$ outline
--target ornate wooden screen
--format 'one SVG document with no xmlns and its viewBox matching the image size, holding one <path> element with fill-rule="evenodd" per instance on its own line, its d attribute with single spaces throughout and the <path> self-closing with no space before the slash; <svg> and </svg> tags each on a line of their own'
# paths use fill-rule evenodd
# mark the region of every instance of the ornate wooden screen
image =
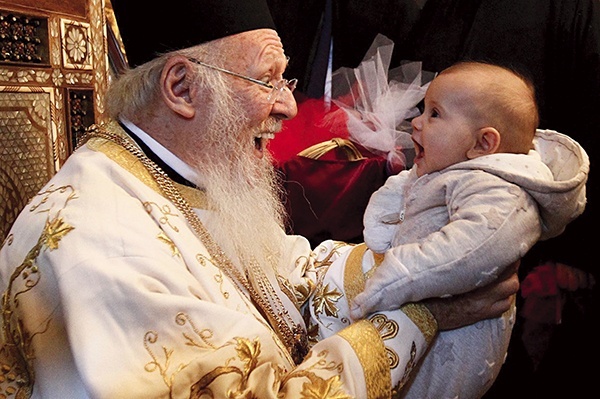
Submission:
<svg viewBox="0 0 600 399">
<path fill-rule="evenodd" d="M 0 243 L 4 240 L 18 213 L 60 167 L 71 153 L 78 139 L 86 127 L 105 118 L 103 104 L 110 73 L 107 55 L 107 29 L 105 13 L 105 0 L 0 0 Z"/>
</svg>

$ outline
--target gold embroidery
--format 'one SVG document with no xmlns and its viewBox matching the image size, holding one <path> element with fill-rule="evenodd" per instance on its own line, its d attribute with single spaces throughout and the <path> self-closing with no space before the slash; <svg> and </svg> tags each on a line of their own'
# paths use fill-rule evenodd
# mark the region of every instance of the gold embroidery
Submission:
<svg viewBox="0 0 600 399">
<path fill-rule="evenodd" d="M 158 240 L 168 245 L 172 253 L 173 258 L 174 257 L 179 257 L 180 253 L 177 247 L 173 241 L 161 230 L 158 234 L 157 237 Z"/>
<path fill-rule="evenodd" d="M 350 325 L 339 332 L 339 335 L 348 341 L 354 350 L 365 372 L 365 379 L 367 387 L 367 398 L 372 398 L 389 397 L 391 390 L 391 376 L 386 353 L 386 349 L 378 332 L 372 323 L 367 320 L 363 320 Z"/>
<path fill-rule="evenodd" d="M 313 305 L 316 316 L 317 315 L 324 313 L 328 316 L 338 317 L 338 309 L 335 303 L 344 295 L 335 288 L 333 289 L 329 289 L 329 283 L 323 287 L 320 283 L 319 287 L 315 293 Z"/>
<path fill-rule="evenodd" d="M 251 260 L 245 274 L 234 265 L 208 231 L 189 203 L 182 195 L 167 174 L 150 160 L 125 132 L 114 121 L 108 124 L 90 127 L 80 145 L 86 144 L 91 147 L 101 148 L 108 140 L 123 150 L 120 154 L 129 153 L 129 157 L 137 160 L 130 163 L 132 168 L 136 168 L 136 172 L 141 173 L 154 180 L 153 188 L 158 187 L 159 193 L 173 203 L 182 214 L 191 227 L 193 231 L 209 253 L 212 260 L 235 285 L 239 292 L 256 305 L 267 318 L 271 327 L 275 330 L 291 356 L 297 363 L 301 362 L 308 349 L 308 343 L 305 328 L 295 322 L 281 301 L 263 270 Z M 114 147 L 110 146 L 114 152 Z"/>
<path fill-rule="evenodd" d="M 352 399 L 353 397 L 344 392 L 339 375 L 343 370 L 343 364 L 327 361 L 328 351 L 324 350 L 316 354 L 317 361 L 303 369 L 293 371 L 283 378 L 283 384 L 295 378 L 304 378 L 308 380 L 302 384 L 301 399 Z M 325 370 L 339 374 L 326 379 L 316 375 L 314 370 Z M 312 351 L 308 356 L 312 356 Z"/>
<path fill-rule="evenodd" d="M 294 285 L 293 290 L 295 297 L 295 301 L 300 309 L 304 305 L 314 291 L 316 287 L 312 279 L 308 278 L 303 278 L 304 281 L 300 284 Z M 296 259 L 295 264 L 295 270 L 301 270 L 300 274 L 304 276 L 307 272 L 311 266 L 311 259 L 314 259 L 317 255 L 313 252 L 311 252 L 310 257 L 306 256 L 301 256 Z"/>
<path fill-rule="evenodd" d="M 157 218 L 158 222 L 162 225 L 167 225 L 176 232 L 179 232 L 179 230 L 176 226 L 172 225 L 169 221 L 169 216 L 178 217 L 178 215 L 172 212 L 170 206 L 167 204 L 163 205 L 162 207 L 157 204 L 153 202 L 144 202 L 143 204 L 146 211 L 150 215 L 152 215 L 153 206 L 157 208 L 161 212 L 163 216 Z"/>
<path fill-rule="evenodd" d="M 337 249 L 350 245 L 353 245 L 343 242 L 335 242 L 335 244 L 323 260 L 314 262 L 316 270 L 317 269 L 325 267 L 326 268 L 332 264 L 332 257 L 337 254 Z M 317 252 L 318 251 L 324 253 L 328 250 L 325 246 L 319 246 L 313 251 Z"/>
<path fill-rule="evenodd" d="M 138 159 L 125 149 L 119 145 L 109 140 L 98 139 L 94 140 L 89 140 L 85 143 L 89 148 L 97 151 L 101 151 L 114 161 L 133 174 L 141 181 L 156 192 L 162 194 L 161 188 L 148 172 L 142 163 Z M 176 183 L 174 183 L 185 199 L 195 208 L 206 209 L 207 203 L 205 195 L 203 191 L 199 189 L 190 187 Z"/>
<path fill-rule="evenodd" d="M 48 221 L 46 225 L 45 232 L 42 236 L 46 240 L 43 244 L 49 248 L 50 250 L 54 250 L 58 248 L 58 242 L 67 234 L 75 228 L 64 223 L 62 219 L 56 218 L 54 220 Z"/>
<path fill-rule="evenodd" d="M 76 198 L 77 198 L 72 186 L 68 185 L 59 187 L 54 187 L 54 185 L 50 185 L 45 191 L 39 192 L 37 196 L 32 199 L 30 208 L 29 209 L 30 212 L 49 212 L 53 208 L 61 209 L 65 207 L 67 203 Z M 61 200 L 62 204 L 60 205 L 52 200 L 55 196 Z M 66 198 L 63 199 L 59 194 L 66 194 Z"/>
<path fill-rule="evenodd" d="M 386 356 L 388 360 L 388 365 L 391 369 L 395 369 L 399 364 L 400 360 L 398 355 L 395 351 L 388 347 L 386 347 Z"/>
<path fill-rule="evenodd" d="M 313 281 L 308 279 L 304 284 L 299 284 L 294 286 L 294 291 L 296 295 L 296 302 L 300 304 L 305 304 L 308 299 L 312 293 L 316 289 L 316 285 Z"/>
<path fill-rule="evenodd" d="M 423 334 L 427 343 L 430 344 L 436 334 L 438 329 L 437 322 L 425 305 L 414 303 L 410 303 L 402 306 L 401 309 L 417 326 Z"/>
<path fill-rule="evenodd" d="M 310 259 L 314 259 L 317 255 L 313 252 L 311 252 L 310 257 L 306 256 L 301 256 L 296 259 L 295 264 L 295 269 L 297 269 L 301 267 L 301 274 L 304 275 L 310 266 L 311 264 Z"/>
<path fill-rule="evenodd" d="M 311 289 L 314 293 L 313 308 L 316 316 L 324 313 L 328 316 L 338 317 L 338 312 L 339 310 L 335 303 L 345 295 L 336 288 L 330 289 L 329 284 L 323 285 L 323 278 L 332 262 L 333 256 L 337 254 L 337 250 L 342 247 L 349 245 L 349 244 L 342 242 L 336 242 L 332 249 L 326 255 L 323 260 L 319 261 L 315 260 L 314 262 L 317 275 L 317 283 L 314 289 L 311 285 Z M 320 246 L 314 250 L 322 253 L 326 253 L 327 249 L 325 246 Z M 310 295 L 307 291 L 306 295 Z"/>
<path fill-rule="evenodd" d="M 344 287 L 348 302 L 351 302 L 355 296 L 359 294 L 364 288 L 366 280 L 362 270 L 362 260 L 367 248 L 366 244 L 363 243 L 354 247 L 348 257 L 344 274 Z"/>
<path fill-rule="evenodd" d="M 310 346 L 314 346 L 319 340 L 319 324 L 315 323 L 312 318 L 310 314 L 311 313 L 307 311 L 304 315 L 304 319 L 307 326 L 307 333 Z"/>
<path fill-rule="evenodd" d="M 174 372 L 169 375 L 167 373 L 171 366 L 170 364 L 173 351 L 163 346 L 162 348 L 162 352 L 164 356 L 164 362 L 161 364 L 149 345 L 154 344 L 158 341 L 158 333 L 154 331 L 148 331 L 144 337 L 144 347 L 152 359 L 153 360 L 145 365 L 145 370 L 148 372 L 153 372 L 157 370 L 161 376 L 166 386 L 172 391 L 172 383 L 175 375 L 185 368 L 189 364 L 180 364 Z"/>
<path fill-rule="evenodd" d="M 398 323 L 394 320 L 388 319 L 385 315 L 381 314 L 376 314 L 368 318 L 377 330 L 382 339 L 385 340 L 391 339 L 397 336 L 399 329 Z"/>
<path fill-rule="evenodd" d="M 297 292 L 296 291 L 288 279 L 281 275 L 277 273 L 276 276 L 279 286 L 281 290 L 290 300 L 299 310 L 301 304 L 305 301 L 302 300 L 302 294 Z"/>
<path fill-rule="evenodd" d="M 304 382 L 301 399 L 353 399 L 353 397 L 345 393 L 342 389 L 342 385 L 339 376 L 334 376 L 326 380 L 319 377 L 311 378 L 310 382 Z"/>
<path fill-rule="evenodd" d="M 85 144 L 87 147 L 93 150 L 100 151 L 119 164 L 125 169 L 130 172 L 146 185 L 158 193 L 161 193 L 160 187 L 147 171 L 141 161 L 139 160 L 124 148 L 116 143 L 106 139 L 95 139 L 93 140 L 88 140 Z"/>
<path fill-rule="evenodd" d="M 210 329 L 205 329 L 199 330 L 187 314 L 179 312 L 176 316 L 175 320 L 177 324 L 184 327 L 186 323 L 190 325 L 195 335 L 199 337 L 203 344 L 204 345 L 199 344 L 193 337 L 186 333 L 182 333 L 187 342 L 186 345 L 195 347 L 200 348 L 207 348 L 217 349 L 209 340 L 213 338 L 213 333 Z"/>
<path fill-rule="evenodd" d="M 23 329 L 22 322 L 14 311 L 18 304 L 18 297 L 28 292 L 39 284 L 41 274 L 35 259 L 46 249 L 50 251 L 58 249 L 60 241 L 75 228 L 68 224 L 60 217 L 60 213 L 67 203 L 76 198 L 72 186 L 65 186 L 57 188 L 51 186 L 48 190 L 41 192 L 32 201 L 31 212 L 49 212 L 57 204 L 51 200 L 53 194 L 68 194 L 63 200 L 62 207 L 52 218 L 48 216 L 43 230 L 36 244 L 28 253 L 23 261 L 13 272 L 10 278 L 6 289 L 2 295 L 2 346 L 0 350 L 0 357 L 2 361 L 0 372 L 0 381 L 5 394 L 19 398 L 30 397 L 35 379 L 32 363 L 35 355 L 31 346 L 31 341 L 36 335 L 44 333 L 49 328 L 50 320 L 47 321 L 41 330 L 31 333 Z M 24 288 L 13 294 L 13 288 L 18 281 Z M 0 395 L 4 394 L 0 390 Z"/>
<path fill-rule="evenodd" d="M 199 329 L 185 313 L 178 313 L 175 318 L 176 325 L 183 326 L 190 325 L 193 335 L 186 332 L 182 333 L 186 346 L 204 350 L 218 351 L 226 347 L 234 346 L 238 360 L 242 362 L 240 366 L 234 364 L 234 359 L 224 356 L 223 366 L 216 367 L 201 377 L 191 388 L 190 398 L 215 397 L 210 386 L 221 376 L 233 374 L 238 376 L 237 385 L 229 393 L 229 397 L 238 397 L 241 393 L 250 391 L 248 385 L 249 375 L 255 370 L 258 365 L 261 352 L 261 346 L 258 339 L 251 340 L 247 338 L 237 337 L 219 347 L 210 342 L 214 335 L 210 329 Z M 181 363 L 174 367 L 172 363 L 174 350 L 161 346 L 162 359 L 153 351 L 152 346 L 158 343 L 159 335 L 156 331 L 148 331 L 144 337 L 144 347 L 152 360 L 145 365 L 145 370 L 150 373 L 158 372 L 172 394 L 173 388 L 173 382 L 177 374 L 190 365 L 190 363 Z"/>
<path fill-rule="evenodd" d="M 213 264 L 218 272 L 218 273 L 213 276 L 214 280 L 219 284 L 219 289 L 226 300 L 230 297 L 230 293 L 223 288 L 224 280 L 222 272 L 211 260 L 202 254 L 196 254 L 196 260 L 202 265 L 200 266 L 206 267 L 207 262 Z"/>
<path fill-rule="evenodd" d="M 248 386 L 249 374 L 258 366 L 258 358 L 261 351 L 260 342 L 256 339 L 252 341 L 245 338 L 240 338 L 235 338 L 236 344 L 236 350 L 238 358 L 244 364 L 243 369 L 230 364 L 225 366 L 216 368 L 208 374 L 206 374 L 191 387 L 190 398 L 196 398 L 211 397 L 215 396 L 209 387 L 218 377 L 232 373 L 240 376 L 239 382 L 237 386 L 237 390 L 228 390 L 228 397 L 242 397 L 241 395 L 245 393 L 244 397 L 255 398 Z"/>
<path fill-rule="evenodd" d="M 191 388 L 190 398 L 219 397 L 214 391 L 220 377 L 226 377 L 228 386 L 227 397 L 259 398 L 249 384 L 251 374 L 261 365 L 261 344 L 258 338 L 235 337 L 221 346 L 216 346 L 212 341 L 214 334 L 210 329 L 199 329 L 186 313 L 178 313 L 174 319 L 178 326 L 191 328 L 191 333 L 183 330 L 182 335 L 185 341 L 185 346 L 195 348 L 200 351 L 210 351 L 217 352 L 233 347 L 235 351 L 235 357 L 231 357 L 225 352 L 221 355 L 214 356 L 213 359 L 222 359 L 222 364 L 215 367 L 201 375 Z M 344 392 L 340 377 L 343 370 L 343 364 L 327 360 L 328 351 L 322 351 L 315 355 L 316 361 L 302 369 L 296 369 L 289 373 L 282 367 L 278 365 L 273 365 L 273 390 L 283 386 L 293 378 L 305 378 L 299 398 L 314 399 L 349 399 L 353 398 Z M 158 372 L 172 395 L 174 389 L 173 385 L 177 374 L 190 366 L 191 362 L 185 363 L 173 364 L 173 360 L 176 354 L 174 350 L 160 345 L 160 352 L 155 352 L 152 347 L 159 343 L 159 333 L 155 331 L 148 331 L 144 337 L 144 348 L 152 359 L 145 366 L 145 370 L 150 373 Z M 316 374 L 316 370 L 322 370 L 337 374 L 326 379 Z"/>
<path fill-rule="evenodd" d="M 398 323 L 395 320 L 389 319 L 383 314 L 375 314 L 368 319 L 374 326 L 377 330 L 379 334 L 384 341 L 391 339 L 397 336 L 399 329 Z M 386 353 L 388 360 L 389 365 L 391 369 L 396 368 L 399 363 L 399 357 L 395 351 L 388 347 L 386 347 Z"/>
</svg>

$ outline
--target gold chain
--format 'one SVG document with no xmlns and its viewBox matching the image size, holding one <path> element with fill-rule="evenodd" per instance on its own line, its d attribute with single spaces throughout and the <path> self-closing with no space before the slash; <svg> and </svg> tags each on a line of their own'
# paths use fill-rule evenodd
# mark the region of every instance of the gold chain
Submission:
<svg viewBox="0 0 600 399">
<path fill-rule="evenodd" d="M 165 172 L 145 155 L 143 151 L 128 138 L 106 130 L 99 126 L 93 124 L 82 139 L 81 144 L 93 137 L 98 137 L 111 141 L 120 146 L 137 158 L 151 175 L 163 192 L 167 199 L 174 203 L 177 209 L 181 212 L 205 247 L 214 262 L 235 284 L 238 290 L 255 304 L 261 311 L 273 329 L 278 332 L 278 336 L 282 339 L 296 364 L 300 363 L 308 351 L 308 343 L 307 334 L 304 328 L 294 322 L 260 266 L 254 262 L 250 262 L 250 269 L 260 292 L 256 290 L 254 286 L 231 261 L 206 229 L 195 212 Z M 277 311 L 272 306 L 268 298 L 275 299 Z"/>
</svg>

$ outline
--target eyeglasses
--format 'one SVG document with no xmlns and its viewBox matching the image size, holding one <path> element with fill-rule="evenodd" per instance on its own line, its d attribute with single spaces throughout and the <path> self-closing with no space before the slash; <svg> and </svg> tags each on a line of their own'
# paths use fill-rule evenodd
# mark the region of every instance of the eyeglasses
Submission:
<svg viewBox="0 0 600 399">
<path fill-rule="evenodd" d="M 286 88 L 293 92 L 297 86 L 298 80 L 294 79 L 289 80 L 285 79 L 281 79 L 274 84 L 268 83 L 243 75 L 213 65 L 207 64 L 194 58 L 188 57 L 190 61 L 202 66 L 222 72 L 248 81 L 257 84 L 270 90 L 267 100 L 270 104 L 274 104 L 277 101 L 281 94 Z"/>
</svg>

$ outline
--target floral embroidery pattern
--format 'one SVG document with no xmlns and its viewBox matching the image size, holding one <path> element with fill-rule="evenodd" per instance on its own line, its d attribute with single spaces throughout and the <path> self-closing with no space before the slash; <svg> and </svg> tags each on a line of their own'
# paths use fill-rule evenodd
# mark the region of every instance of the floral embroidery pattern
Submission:
<svg viewBox="0 0 600 399">
<path fill-rule="evenodd" d="M 187 328 L 182 334 L 185 346 L 195 348 L 199 351 L 209 351 L 220 352 L 224 350 L 223 355 L 213 358 L 222 359 L 222 364 L 216 366 L 201 376 L 191 387 L 190 398 L 221 397 L 223 386 L 219 386 L 219 381 L 222 377 L 226 378 L 226 397 L 237 398 L 259 399 L 250 383 L 251 374 L 261 365 L 261 344 L 258 338 L 235 337 L 221 346 L 216 346 L 213 342 L 214 335 L 212 330 L 199 328 L 186 313 L 178 313 L 175 318 L 175 322 L 178 326 Z M 299 399 L 351 399 L 352 397 L 345 393 L 339 375 L 343 370 L 343 364 L 327 361 L 328 351 L 321 351 L 316 357 L 316 361 L 308 368 L 287 373 L 284 369 L 276 365 L 272 365 L 274 374 L 274 389 L 281 387 L 292 379 L 299 378 L 307 379 L 303 383 Z M 174 350 L 161 345 L 158 352 L 153 348 L 159 343 L 159 333 L 155 331 L 148 331 L 144 337 L 144 347 L 151 359 L 145 366 L 145 370 L 150 373 L 159 373 L 166 387 L 173 393 L 175 379 L 178 374 L 190 366 L 190 362 L 182 362 L 175 364 L 174 359 L 176 354 Z M 315 371 L 327 371 L 336 374 L 326 379 L 317 375 Z M 234 356 L 230 356 L 232 350 L 224 351 L 228 348 L 233 350 Z"/>
<path fill-rule="evenodd" d="M 229 397 L 242 397 L 243 393 L 248 390 L 247 384 L 250 373 L 258 366 L 258 358 L 260 354 L 260 342 L 256 340 L 251 341 L 244 338 L 236 337 L 236 350 L 238 358 L 243 364 L 243 368 L 232 366 L 227 366 L 215 368 L 212 372 L 208 373 L 192 386 L 190 398 L 200 398 L 204 395 L 209 395 L 209 397 L 213 397 L 212 391 L 209 387 L 212 382 L 219 377 L 227 374 L 234 373 L 240 375 L 240 381 L 236 390 L 229 391 Z M 252 398 L 257 397 L 253 395 Z"/>
<path fill-rule="evenodd" d="M 335 303 L 344 295 L 338 291 L 337 288 L 331 289 L 329 287 L 329 283 L 323 287 L 321 284 L 317 289 L 313 306 L 316 315 L 324 313 L 328 316 L 338 317 L 338 309 Z"/>
<path fill-rule="evenodd" d="M 337 249 L 347 245 L 346 243 L 341 242 L 337 242 L 331 249 L 329 253 L 326 253 L 326 249 L 320 246 L 315 249 L 315 252 L 319 251 L 326 254 L 322 260 L 315 260 L 314 263 L 317 274 L 317 283 L 314 292 L 313 309 L 317 318 L 321 313 L 330 316 L 337 317 L 339 309 L 336 304 L 343 294 L 336 289 L 338 288 L 330 288 L 328 284 L 324 286 L 322 285 L 323 277 L 333 261 L 333 257 L 338 254 Z"/>
<path fill-rule="evenodd" d="M 326 380 L 319 377 L 313 378 L 308 382 L 304 382 L 301 399 L 353 399 L 352 396 L 347 395 L 341 388 L 341 384 L 339 376 L 335 376 Z"/>
<path fill-rule="evenodd" d="M 50 323 L 49 319 L 41 330 L 33 333 L 29 332 L 24 329 L 16 311 L 19 305 L 19 297 L 25 294 L 38 285 L 41 275 L 36 260 L 41 253 L 46 250 L 52 251 L 58 249 L 60 241 L 75 228 L 64 221 L 60 215 L 61 210 L 65 208 L 68 202 L 76 198 L 73 188 L 69 186 L 55 188 L 51 186 L 47 191 L 42 192 L 32 200 L 31 212 L 48 213 L 45 225 L 37 242 L 27 255 L 21 264 L 13 271 L 6 289 L 2 295 L 2 333 L 3 343 L 0 349 L 0 357 L 2 364 L 0 371 L 0 396 L 30 397 L 35 377 L 33 371 L 32 362 L 35 357 L 31 345 L 33 337 L 46 331 Z M 59 210 L 51 217 L 51 211 L 55 205 L 53 194 L 64 202 Z M 13 289 L 16 285 L 24 287 L 13 294 Z M 67 196 L 63 199 L 62 194 Z"/>
<path fill-rule="evenodd" d="M 350 399 L 354 398 L 343 391 L 339 375 L 343 370 L 343 365 L 327 361 L 328 351 L 322 351 L 317 354 L 317 362 L 307 369 L 299 370 L 289 373 L 284 379 L 284 383 L 294 378 L 305 378 L 309 380 L 302 384 L 301 399 Z M 330 370 L 339 374 L 326 379 L 318 376 L 313 370 Z M 309 358 L 312 354 L 312 351 L 308 356 Z"/>
<path fill-rule="evenodd" d="M 239 376 L 238 385 L 230 393 L 230 397 L 236 397 L 248 389 L 247 384 L 249 375 L 257 366 L 261 350 L 260 342 L 256 339 L 250 340 L 246 338 L 238 337 L 220 347 L 215 346 L 211 341 L 214 333 L 208 329 L 199 329 L 185 313 L 178 313 L 175 319 L 176 324 L 180 326 L 189 326 L 194 334 L 182 333 L 186 346 L 196 348 L 200 350 L 217 350 L 234 345 L 238 360 L 242 363 L 240 367 L 233 364 L 235 359 L 226 359 L 223 366 L 215 368 L 198 380 L 191 388 L 190 398 L 199 398 L 204 396 L 215 397 L 210 386 L 221 376 L 233 373 Z M 158 342 L 159 334 L 155 331 L 148 331 L 144 338 L 144 347 L 152 359 L 145 367 L 146 372 L 159 372 L 166 386 L 172 391 L 175 376 L 187 367 L 190 363 L 181 363 L 175 366 L 171 363 L 174 351 L 163 346 L 161 348 L 162 356 L 157 355 L 151 347 Z"/>
</svg>

